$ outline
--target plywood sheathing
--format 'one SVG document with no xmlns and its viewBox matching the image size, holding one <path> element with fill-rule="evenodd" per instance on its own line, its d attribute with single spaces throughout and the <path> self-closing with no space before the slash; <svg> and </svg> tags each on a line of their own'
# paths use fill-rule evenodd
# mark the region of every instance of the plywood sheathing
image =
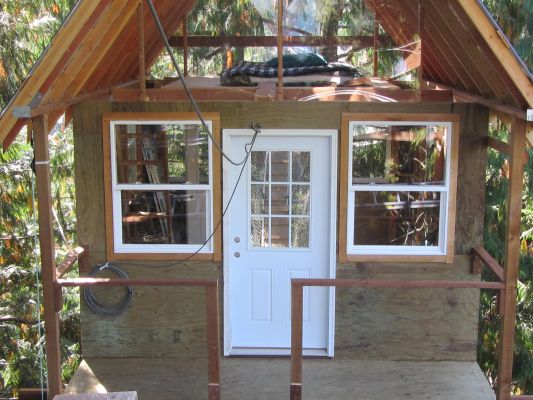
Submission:
<svg viewBox="0 0 533 400">
<path fill-rule="evenodd" d="M 400 400 L 494 400 L 495 396 L 486 379 L 475 362 L 456 362 L 360 361 L 310 358 L 305 360 L 303 369 L 304 395 L 305 400 L 319 400 L 328 399 L 343 400 L 362 399 L 385 400 L 391 399 Z M 131 390 L 131 382 L 135 382 L 135 387 L 141 399 L 206 399 L 207 395 L 204 383 L 207 375 L 205 360 L 196 360 L 185 363 L 175 359 L 121 358 L 85 358 L 66 391 L 72 393 L 94 392 L 98 390 Z M 289 391 L 289 360 L 285 358 L 223 358 L 221 362 L 222 368 L 222 398 L 226 400 L 258 399 L 287 400 Z"/>
<path fill-rule="evenodd" d="M 339 293 L 337 308 L 339 327 L 337 356 L 343 358 L 387 355 L 392 359 L 407 359 L 474 360 L 477 335 L 478 292 L 474 290 L 440 290 L 430 299 L 432 291 L 416 290 L 403 294 L 397 290 L 344 291 Z M 82 339 L 85 356 L 99 355 L 141 357 L 151 354 L 157 357 L 175 357 L 187 359 L 205 352 L 204 302 L 202 293 L 170 289 L 140 288 L 135 292 L 130 312 L 114 319 L 100 318 L 82 305 Z M 456 257 L 453 266 L 438 263 L 409 265 L 394 263 L 383 265 L 338 264 L 338 277 L 357 277 L 394 278 L 394 274 L 402 274 L 402 279 L 418 279 L 423 276 L 433 279 L 448 279 L 452 276 L 467 279 L 480 279 L 469 274 L 470 249 L 482 243 L 483 211 L 480 207 L 485 164 L 482 155 L 473 152 L 475 148 L 481 149 L 488 123 L 486 108 L 473 105 L 455 105 L 455 112 L 462 114 L 459 163 L 469 173 L 459 175 L 457 221 L 466 221 L 456 229 Z M 91 267 L 107 258 L 104 225 L 102 127 L 100 116 L 107 112 L 177 112 L 190 111 L 188 102 L 148 103 L 113 103 L 92 101 L 74 106 L 76 185 L 77 203 L 86 205 L 78 213 L 79 242 L 88 244 Z M 251 122 L 260 122 L 264 128 L 308 128 L 339 129 L 342 112 L 417 112 L 437 113 L 450 112 L 450 105 L 441 103 L 394 103 L 306 102 L 201 102 L 202 112 L 220 112 L 222 128 L 247 128 Z M 146 262 L 146 267 L 130 265 L 125 260 L 122 264 L 131 277 L 172 278 L 221 278 L 220 263 L 199 262 L 168 268 L 159 267 L 157 262 Z M 365 338 L 372 338 L 372 321 L 390 320 L 395 329 L 393 341 L 385 340 L 391 331 L 382 330 L 373 343 Z M 342 315 L 354 316 L 362 325 L 354 337 L 351 324 L 342 324 Z M 421 321 L 420 330 L 413 334 L 409 320 Z M 400 300 L 410 310 L 402 314 L 395 303 Z M 432 314 L 439 315 L 438 329 L 434 329 Z M 357 300 L 367 292 L 371 298 Z M 421 345 L 420 335 L 427 336 Z M 107 345 L 114 342 L 113 349 Z"/>
</svg>

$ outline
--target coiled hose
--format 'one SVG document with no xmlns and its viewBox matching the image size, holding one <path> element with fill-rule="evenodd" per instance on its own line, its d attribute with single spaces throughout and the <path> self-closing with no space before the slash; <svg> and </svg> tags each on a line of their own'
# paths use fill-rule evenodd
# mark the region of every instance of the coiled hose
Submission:
<svg viewBox="0 0 533 400">
<path fill-rule="evenodd" d="M 105 305 L 97 301 L 90 287 L 86 286 L 83 290 L 83 294 L 85 301 L 91 310 L 97 314 L 109 316 L 115 316 L 124 312 L 132 300 L 133 294 L 133 286 L 128 286 L 126 295 L 122 301 L 118 303 L 110 305 Z M 102 264 L 98 264 L 93 268 L 89 274 L 89 276 L 94 277 L 99 273 L 105 270 L 109 270 L 126 280 L 128 277 L 127 273 L 118 267 L 117 263 L 111 262 L 107 262 Z"/>
</svg>

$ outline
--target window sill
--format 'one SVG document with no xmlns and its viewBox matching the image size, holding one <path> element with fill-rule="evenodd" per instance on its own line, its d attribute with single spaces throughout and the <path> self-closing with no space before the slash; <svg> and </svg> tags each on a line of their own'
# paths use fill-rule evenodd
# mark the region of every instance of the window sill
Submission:
<svg viewBox="0 0 533 400">
<path fill-rule="evenodd" d="M 108 260 L 113 261 L 178 261 L 188 259 L 194 253 L 130 253 L 116 253 L 112 251 L 108 251 L 107 256 Z M 200 253 L 193 256 L 190 260 L 193 261 L 216 261 L 215 257 L 213 253 Z"/>
<path fill-rule="evenodd" d="M 356 262 L 417 262 L 440 263 L 453 263 L 453 256 L 439 255 L 391 255 L 361 254 L 356 255 L 352 254 L 348 254 L 343 257 L 339 254 L 339 262 L 342 263 L 349 262 L 347 263 Z"/>
</svg>

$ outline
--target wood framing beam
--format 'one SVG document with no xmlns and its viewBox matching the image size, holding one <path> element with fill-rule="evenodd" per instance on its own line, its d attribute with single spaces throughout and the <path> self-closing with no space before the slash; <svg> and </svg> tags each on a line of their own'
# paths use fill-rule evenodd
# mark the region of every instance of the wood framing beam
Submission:
<svg viewBox="0 0 533 400">
<path fill-rule="evenodd" d="M 56 299 L 57 295 L 56 286 L 55 246 L 53 236 L 52 202 L 51 197 L 51 179 L 48 136 L 49 132 L 48 115 L 42 115 L 32 120 L 35 150 L 35 163 L 37 186 L 39 237 L 41 253 L 41 272 L 43 288 L 43 297 L 46 343 L 47 366 L 48 376 L 48 395 L 50 399 L 61 393 L 62 387 L 60 371 L 61 367 L 59 320 Z"/>
<path fill-rule="evenodd" d="M 487 137 L 486 142 L 487 140 L 487 146 L 492 148 L 506 155 L 508 155 L 511 153 L 509 144 L 507 143 L 492 137 Z"/>
<path fill-rule="evenodd" d="M 63 113 L 71 106 L 77 103 L 88 100 L 107 96 L 111 94 L 112 88 L 108 87 L 109 88 L 100 89 L 93 92 L 84 94 L 70 98 L 66 98 L 59 102 L 45 104 L 35 107 L 26 106 L 20 107 L 16 107 L 13 111 L 14 116 L 18 118 L 33 118 L 43 114 L 55 113 L 59 112 Z M 137 82 L 133 81 L 119 86 L 130 85 Z"/>
<path fill-rule="evenodd" d="M 189 45 L 188 26 L 187 19 L 187 15 L 185 15 L 182 21 L 182 39 L 183 57 L 184 70 L 183 73 L 185 77 L 188 76 L 188 65 Z"/>
<path fill-rule="evenodd" d="M 220 400 L 220 346 L 219 323 L 218 286 L 210 286 L 205 288 L 206 298 L 207 347 L 208 355 L 208 400 Z"/>
<path fill-rule="evenodd" d="M 481 47 L 477 45 L 475 37 L 467 26 L 451 8 L 449 4 L 445 7 L 436 0 L 429 0 L 434 11 L 432 15 L 437 16 L 438 14 L 442 18 L 434 18 L 435 23 L 442 26 L 442 30 L 445 36 L 453 38 L 461 58 L 469 60 L 469 69 L 474 77 L 485 90 L 481 93 L 486 97 L 492 96 L 498 98 L 504 97 L 509 99 L 509 90 L 512 84 L 505 84 L 497 70 L 492 63 L 488 61 Z M 518 96 L 516 101 L 518 105 L 522 96 L 516 91 L 512 94 Z"/>
<path fill-rule="evenodd" d="M 173 36 L 168 40 L 172 47 L 181 48 L 185 47 L 185 42 L 190 47 L 223 47 L 227 46 L 232 47 L 277 47 L 278 36 L 197 36 L 192 35 L 185 38 L 182 36 Z M 376 44 L 377 48 L 388 47 L 392 44 L 389 37 L 385 35 L 370 36 L 359 36 L 352 36 L 327 37 L 317 36 L 283 36 L 283 45 L 287 47 L 311 47 L 334 46 L 352 46 L 358 48 L 367 48 L 375 46 Z"/>
<path fill-rule="evenodd" d="M 429 82 L 432 86 L 439 90 L 451 90 L 456 100 L 465 102 L 478 103 L 483 105 L 490 109 L 504 113 L 522 120 L 526 120 L 526 112 L 517 107 L 505 105 L 495 100 L 488 99 L 478 95 L 467 92 L 463 90 L 453 88 L 440 83 L 434 82 Z"/>
<path fill-rule="evenodd" d="M 423 57 L 425 50 L 426 45 L 425 41 L 426 39 L 425 24 L 425 6 L 422 0 L 418 0 L 418 31 L 420 40 L 419 44 L 420 50 L 420 63 L 417 74 L 419 88 L 419 96 L 425 88 L 426 84 L 424 78 L 424 73 L 425 63 Z"/>
<path fill-rule="evenodd" d="M 516 310 L 517 283 L 519 270 L 520 242 L 520 229 L 522 202 L 522 195 L 524 160 L 523 153 L 525 145 L 526 122 L 515 117 L 512 122 L 509 165 L 510 169 L 507 203 L 504 270 L 505 295 L 503 299 L 503 305 L 504 315 L 501 321 L 498 363 L 498 373 L 497 400 L 509 400 L 511 395 L 512 375 Z"/>
<path fill-rule="evenodd" d="M 514 84 L 512 90 L 517 89 L 522 95 L 530 107 L 533 107 L 533 85 L 531 77 L 523 65 L 511 51 L 511 46 L 508 41 L 504 39 L 500 32 L 498 27 L 494 24 L 485 10 L 479 1 L 465 0 L 454 0 L 467 15 L 469 20 L 475 27 L 483 39 L 483 42 L 489 47 L 492 52 L 491 57 L 495 63 L 499 63 L 504 69 L 504 73 L 511 79 Z"/>
<path fill-rule="evenodd" d="M 64 65 L 70 58 L 77 47 L 76 43 L 80 41 L 85 33 L 105 9 L 110 0 L 90 1 L 78 2 L 69 16 L 33 69 L 30 75 L 2 113 L 0 120 L 0 142 L 7 142 L 8 146 L 14 139 L 21 127 L 20 121 L 12 117 L 13 107 L 29 105 L 37 92 L 47 89 L 60 72 Z M 5 140 L 8 135 L 10 140 Z M 6 143 L 2 143 L 6 149 Z"/>
<path fill-rule="evenodd" d="M 146 74 L 145 53 L 144 20 L 144 0 L 140 0 L 137 9 L 137 17 L 138 39 L 138 51 L 139 73 L 139 85 L 141 93 L 140 100 L 145 102 L 146 98 Z"/>
<path fill-rule="evenodd" d="M 79 48 L 61 74 L 56 82 L 44 96 L 43 102 L 55 102 L 59 101 L 66 96 L 70 97 L 79 95 L 92 74 L 101 63 L 108 49 L 112 47 L 113 43 L 128 23 L 132 23 L 136 28 L 135 17 L 137 8 L 132 0 L 114 0 L 109 6 L 104 14 L 90 29 Z M 138 72 L 138 57 L 136 52 L 135 61 L 136 70 L 135 77 Z"/>
<path fill-rule="evenodd" d="M 479 259 L 497 276 L 500 281 L 504 282 L 504 270 L 492 256 L 481 246 L 473 249 L 474 257 Z"/>
<path fill-rule="evenodd" d="M 178 29 L 184 15 L 188 13 L 194 4 L 193 2 L 183 2 L 177 6 L 172 2 L 158 2 L 154 4 L 159 15 L 167 16 L 161 20 L 167 38 Z M 146 47 L 146 65 L 150 67 L 164 49 L 164 45 L 158 31 L 155 27 L 152 14 L 149 12 L 145 16 L 145 24 L 147 31 L 145 49 Z M 119 66 L 109 77 L 109 84 L 117 80 L 128 80 L 135 72 L 136 64 L 131 62 L 131 59 L 124 59 L 119 62 Z"/>
<path fill-rule="evenodd" d="M 303 287 L 292 285 L 291 290 L 291 353 L 290 400 L 302 400 L 302 370 L 303 336 Z"/>
<path fill-rule="evenodd" d="M 85 253 L 86 249 L 82 247 L 77 247 L 69 252 L 66 257 L 64 261 L 59 265 L 57 267 L 56 271 L 56 275 L 57 279 L 62 278 L 73 266 L 82 256 L 84 257 L 87 255 L 83 253 Z"/>
<path fill-rule="evenodd" d="M 277 86 L 276 97 L 279 102 L 284 99 L 283 84 L 283 36 L 284 14 L 284 4 L 285 0 L 278 0 L 277 6 L 278 10 L 277 23 L 277 46 L 278 68 Z"/>
</svg>

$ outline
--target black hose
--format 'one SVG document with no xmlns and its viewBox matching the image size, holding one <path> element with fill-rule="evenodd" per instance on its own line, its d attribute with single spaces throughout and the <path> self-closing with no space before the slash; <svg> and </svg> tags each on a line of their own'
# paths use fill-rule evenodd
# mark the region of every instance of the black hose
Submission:
<svg viewBox="0 0 533 400">
<path fill-rule="evenodd" d="M 83 290 L 83 294 L 85 301 L 90 309 L 96 314 L 110 316 L 115 316 L 123 313 L 132 301 L 133 293 L 133 288 L 130 284 L 127 289 L 127 294 L 121 302 L 110 305 L 105 305 L 97 301 L 90 287 L 86 286 Z M 93 268 L 89 274 L 92 278 L 102 271 L 106 270 L 110 270 L 124 279 L 129 278 L 126 272 L 119 268 L 117 264 L 112 262 L 107 262 L 103 264 L 98 264 Z"/>
</svg>

